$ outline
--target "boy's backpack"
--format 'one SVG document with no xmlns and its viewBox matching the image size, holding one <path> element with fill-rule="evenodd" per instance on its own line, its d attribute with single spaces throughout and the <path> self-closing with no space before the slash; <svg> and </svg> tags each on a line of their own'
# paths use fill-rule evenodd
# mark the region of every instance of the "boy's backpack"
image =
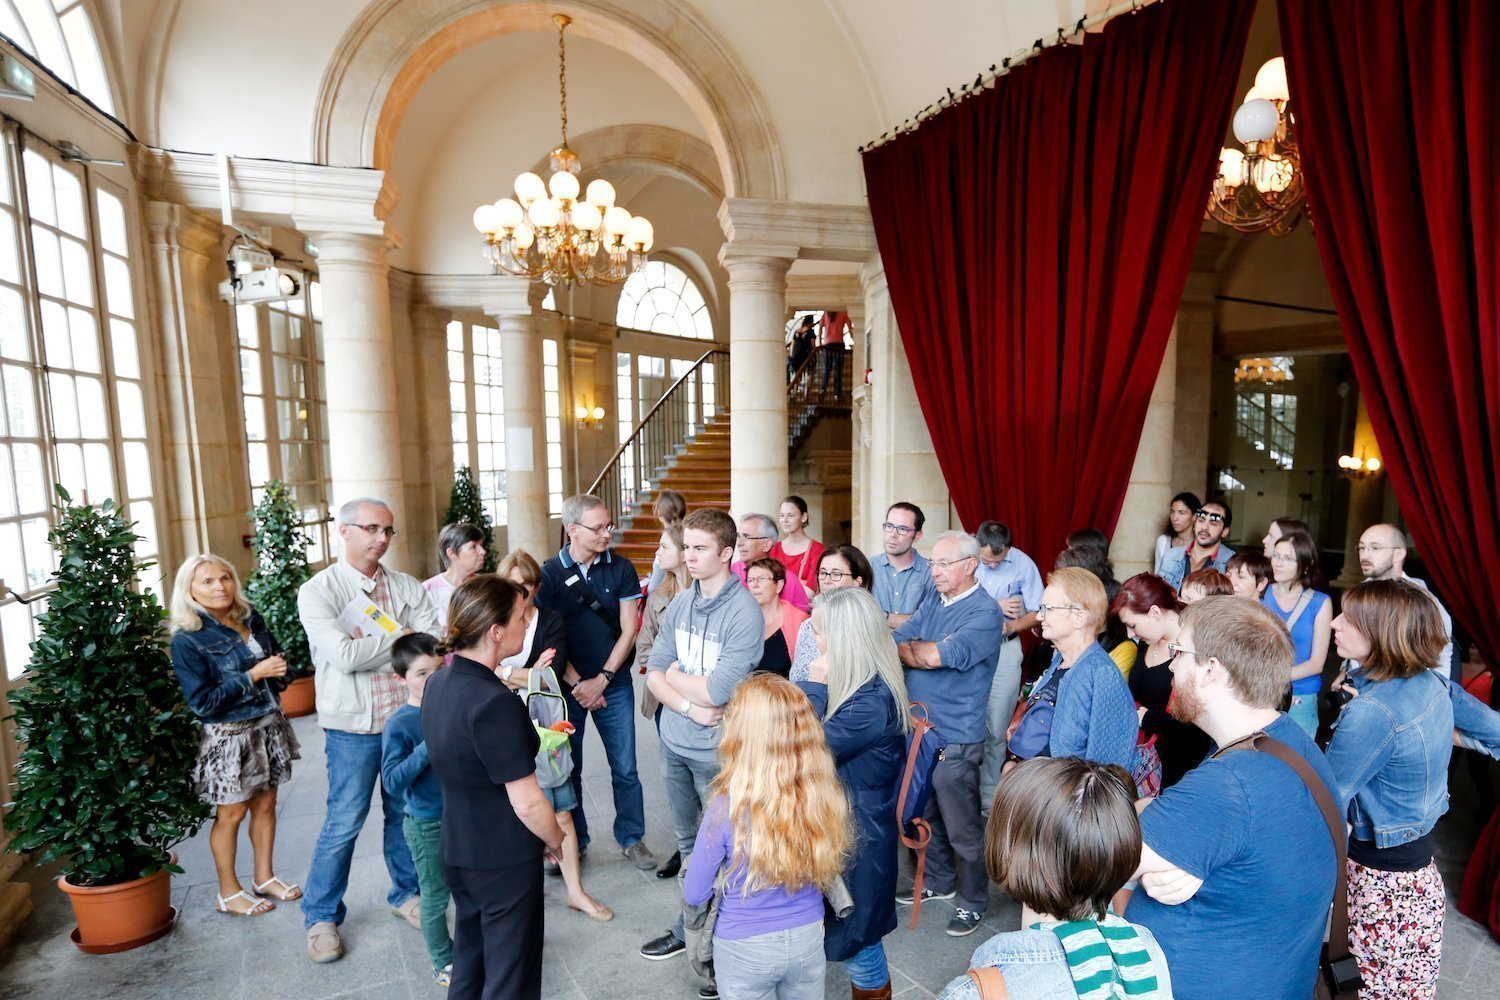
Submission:
<svg viewBox="0 0 1500 1000">
<path fill-rule="evenodd" d="M 553 669 L 533 667 L 530 671 L 528 686 L 524 697 L 528 714 L 534 725 L 540 741 L 540 747 L 536 759 L 536 777 L 541 788 L 548 789 L 559 787 L 571 778 L 573 766 L 569 736 L 573 728 L 567 717 L 567 706 Z"/>
<path fill-rule="evenodd" d="M 916 853 L 916 861 L 911 928 L 915 929 L 920 915 L 925 867 L 926 847 L 931 838 L 931 827 L 923 817 L 932 790 L 932 775 L 937 762 L 943 758 L 946 741 L 930 722 L 926 706 L 918 701 L 910 704 L 911 730 L 898 793 L 896 815 L 901 842 Z"/>
</svg>

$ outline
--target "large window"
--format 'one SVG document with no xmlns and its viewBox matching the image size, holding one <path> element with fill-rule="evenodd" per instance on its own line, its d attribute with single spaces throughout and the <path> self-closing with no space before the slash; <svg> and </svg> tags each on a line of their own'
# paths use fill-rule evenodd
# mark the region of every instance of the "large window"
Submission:
<svg viewBox="0 0 1500 1000">
<path fill-rule="evenodd" d="M 138 531 L 137 556 L 148 561 L 157 559 L 156 479 L 147 431 L 148 393 L 137 333 L 125 192 L 54 156 L 48 148 L 28 148 L 21 156 L 9 135 L 0 146 L 0 426 L 0 573 L 10 593 L 0 599 L 0 651 L 8 678 L 17 678 L 28 664 L 36 617 L 43 610 L 56 558 L 46 539 L 52 521 L 53 483 L 61 483 L 77 502 L 96 504 L 109 497 L 117 500 Z M 143 574 L 143 584 L 154 587 L 161 569 Z"/>
<path fill-rule="evenodd" d="M 624 328 L 698 339 L 713 340 L 712 324 L 703 295 L 686 273 L 672 263 L 653 259 L 631 275 L 623 284 L 618 302 L 616 324 Z"/>
<path fill-rule="evenodd" d="M 504 401 L 499 330 L 492 328 L 453 321 L 447 327 L 449 380 L 455 467 L 468 466 L 473 474 L 486 510 L 494 525 L 507 524 Z"/>
<path fill-rule="evenodd" d="M 239 305 L 236 317 L 246 429 L 248 470 L 253 500 L 258 503 L 268 480 L 276 479 L 288 484 L 302 514 L 309 562 L 316 566 L 331 558 L 329 528 L 331 481 L 322 337 L 321 285 L 315 280 L 306 284 L 306 293 L 289 300 Z"/>
<path fill-rule="evenodd" d="M 83 0 L 0 0 L 0 32 L 9 37 L 54 73 L 106 112 L 114 114 L 114 105 L 96 36 Z"/>
<path fill-rule="evenodd" d="M 1290 383 L 1294 380 L 1293 359 L 1287 356 L 1270 359 L 1267 368 L 1278 376 L 1274 381 L 1260 382 L 1247 378 L 1236 390 L 1236 434 L 1256 450 L 1267 454 L 1274 466 L 1289 471 L 1294 464 L 1297 422 L 1297 397 Z M 1248 359 L 1240 363 L 1242 371 L 1247 364 L 1264 363 L 1263 359 Z"/>
</svg>

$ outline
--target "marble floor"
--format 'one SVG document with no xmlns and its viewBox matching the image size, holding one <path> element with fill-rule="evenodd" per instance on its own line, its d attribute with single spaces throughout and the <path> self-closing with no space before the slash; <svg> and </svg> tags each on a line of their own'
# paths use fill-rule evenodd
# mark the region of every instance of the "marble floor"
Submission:
<svg viewBox="0 0 1500 1000">
<path fill-rule="evenodd" d="M 173 933 L 148 946 L 116 956 L 85 956 L 70 943 L 71 910 L 46 871 L 30 870 L 36 912 L 20 941 L 0 959 L 0 1000 L 76 1000 L 81 996 L 128 1000 L 254 1000 L 258 998 L 438 998 L 420 934 L 388 910 L 376 809 L 358 842 L 347 900 L 350 914 L 342 929 L 348 955 L 340 962 L 319 966 L 307 961 L 300 911 L 294 903 L 255 919 L 235 919 L 213 912 L 215 884 L 206 828 L 178 849 L 185 873 L 173 879 L 173 897 L 182 914 Z M 561 879 L 547 879 L 544 996 L 550 1000 L 693 997 L 697 991 L 685 959 L 645 962 L 636 949 L 671 925 L 677 906 L 676 884 L 631 867 L 608 836 L 612 810 L 608 772 L 596 737 L 588 737 L 585 798 L 595 838 L 584 868 L 585 887 L 615 912 L 614 922 L 599 925 L 565 908 Z M 964 970 L 973 951 L 988 935 L 1017 927 L 1020 907 L 995 889 L 982 929 L 968 938 L 951 938 L 942 932 L 953 910 L 950 902 L 929 903 L 915 931 L 903 925 L 885 939 L 897 997 L 932 998 L 948 980 Z M 303 880 L 323 816 L 326 787 L 322 734 L 312 717 L 295 721 L 304 756 L 279 800 L 278 871 L 289 878 Z M 1456 913 L 1450 902 L 1439 998 L 1494 998 L 1500 978 L 1500 947 L 1480 926 Z M 655 730 L 637 715 L 641 769 L 648 816 L 647 844 L 662 860 L 671 853 L 669 813 L 659 772 Z M 1477 829 L 1477 820 L 1459 789 L 1453 812 L 1439 825 L 1439 861 L 1452 899 Z M 848 995 L 841 967 L 829 967 L 828 997 Z M 248 845 L 242 832 L 241 872 L 249 873 Z M 1455 783 L 1470 788 L 1466 771 Z"/>
</svg>

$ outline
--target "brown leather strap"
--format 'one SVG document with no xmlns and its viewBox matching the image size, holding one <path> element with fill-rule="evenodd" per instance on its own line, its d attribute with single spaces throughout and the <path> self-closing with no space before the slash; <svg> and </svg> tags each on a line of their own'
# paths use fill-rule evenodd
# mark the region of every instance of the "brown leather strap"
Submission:
<svg viewBox="0 0 1500 1000">
<path fill-rule="evenodd" d="M 1008 1000 L 1008 989 L 1003 974 L 1000 969 L 993 967 L 980 967 L 967 970 L 968 977 L 974 982 L 979 992 L 981 1000 Z"/>
<path fill-rule="evenodd" d="M 914 702 L 911 707 L 921 706 L 923 713 L 922 717 L 911 714 L 912 733 L 909 743 L 909 749 L 900 787 L 896 812 L 899 836 L 902 843 L 916 852 L 916 860 L 911 921 L 909 927 L 914 930 L 919 922 L 924 884 L 926 847 L 931 837 L 930 826 L 920 817 L 913 820 L 912 824 L 916 837 L 908 836 L 905 827 L 900 825 L 915 768 L 919 759 L 922 737 L 927 730 L 933 728 L 926 718 L 926 706 L 919 702 Z"/>
<path fill-rule="evenodd" d="M 1261 732 L 1256 732 L 1221 749 L 1215 756 L 1234 750 L 1250 749 L 1268 754 L 1283 762 L 1298 775 L 1321 810 L 1333 842 L 1337 863 L 1330 929 L 1327 944 L 1327 957 L 1333 962 L 1349 956 L 1347 896 L 1347 838 L 1345 822 L 1327 786 L 1304 757 L 1286 744 Z"/>
</svg>

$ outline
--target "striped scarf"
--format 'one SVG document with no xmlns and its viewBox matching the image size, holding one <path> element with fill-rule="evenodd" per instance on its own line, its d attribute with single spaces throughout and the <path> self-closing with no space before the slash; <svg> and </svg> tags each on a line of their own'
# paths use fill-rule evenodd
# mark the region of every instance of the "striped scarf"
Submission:
<svg viewBox="0 0 1500 1000">
<path fill-rule="evenodd" d="M 1053 932 L 1064 949 L 1076 992 L 1081 1000 L 1122 1000 L 1126 997 L 1153 1000 L 1159 996 L 1159 987 L 1151 956 L 1131 923 L 1113 913 L 1107 913 L 1101 921 L 1085 920 L 1066 922 L 1040 921 L 1032 925 L 1034 929 L 1047 929 Z"/>
</svg>

